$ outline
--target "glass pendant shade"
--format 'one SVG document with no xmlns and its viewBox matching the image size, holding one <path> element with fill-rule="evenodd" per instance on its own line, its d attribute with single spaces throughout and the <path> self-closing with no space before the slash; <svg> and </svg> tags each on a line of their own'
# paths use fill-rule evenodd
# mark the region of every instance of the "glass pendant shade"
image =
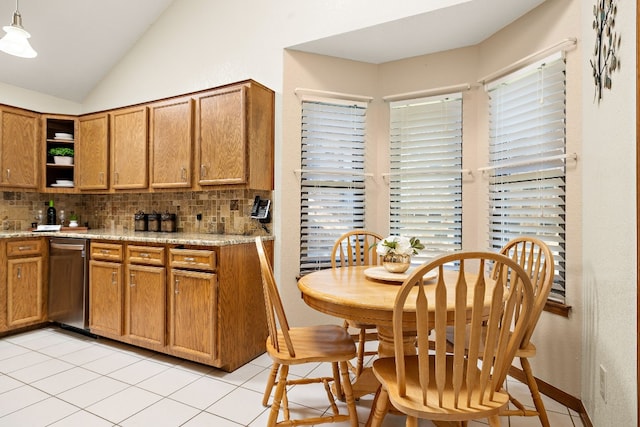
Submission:
<svg viewBox="0 0 640 427">
<path fill-rule="evenodd" d="M 37 52 L 32 48 L 28 40 L 31 36 L 27 31 L 23 29 L 21 23 L 22 21 L 20 13 L 16 10 L 13 15 L 13 20 L 11 25 L 2 27 L 6 34 L 0 41 L 0 50 L 12 55 L 25 58 L 33 58 L 37 56 Z"/>
</svg>

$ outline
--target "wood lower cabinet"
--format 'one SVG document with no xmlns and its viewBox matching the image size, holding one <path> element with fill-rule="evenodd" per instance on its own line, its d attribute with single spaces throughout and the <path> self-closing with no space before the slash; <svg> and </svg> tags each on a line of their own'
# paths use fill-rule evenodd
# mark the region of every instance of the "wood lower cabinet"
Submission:
<svg viewBox="0 0 640 427">
<path fill-rule="evenodd" d="M 123 243 L 91 242 L 90 281 L 90 329 L 92 333 L 160 352 L 231 371 L 264 353 L 267 328 L 259 264 L 254 243 L 234 244 L 213 247 L 146 244 L 137 242 Z M 272 241 L 266 241 L 265 246 L 272 251 Z"/>
<path fill-rule="evenodd" d="M 123 249 L 121 244 L 90 242 L 91 259 L 89 263 L 89 328 L 94 333 L 116 338 L 123 334 L 123 268 L 122 261 Z"/>
<path fill-rule="evenodd" d="M 47 263 L 45 240 L 40 238 L 32 239 L 7 240 L 0 244 L 0 262 L 3 266 L 0 276 L 0 314 L 0 331 L 4 331 L 34 325 L 46 321 L 46 281 L 44 273 Z"/>
<path fill-rule="evenodd" d="M 160 349 L 165 345 L 166 285 L 166 270 L 164 266 L 164 247 L 127 245 L 127 264 L 125 278 L 125 335 L 135 344 L 147 346 L 156 349 Z"/>
<path fill-rule="evenodd" d="M 8 107 L 0 107 L 0 187 L 7 187 L 19 189 L 38 189 L 39 175 L 38 171 L 41 163 L 39 138 L 40 120 L 40 115 L 26 110 Z"/>
<path fill-rule="evenodd" d="M 169 339 L 168 346 L 171 353 L 175 355 L 210 363 L 215 363 L 217 356 L 217 282 L 215 273 L 172 269 L 170 275 L 169 311 L 168 315 L 169 331 Z"/>
</svg>

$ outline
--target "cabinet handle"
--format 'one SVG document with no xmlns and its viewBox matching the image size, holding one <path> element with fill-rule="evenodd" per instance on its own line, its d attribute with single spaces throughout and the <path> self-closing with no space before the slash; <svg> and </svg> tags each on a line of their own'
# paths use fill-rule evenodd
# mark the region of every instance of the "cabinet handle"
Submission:
<svg viewBox="0 0 640 427">
<path fill-rule="evenodd" d="M 206 167 L 203 163 L 200 168 L 200 172 L 201 178 L 205 178 L 206 176 Z"/>
<path fill-rule="evenodd" d="M 119 178 L 119 173 L 117 172 L 115 172 L 114 180 L 114 184 L 118 184 Z"/>
<path fill-rule="evenodd" d="M 175 288 L 174 292 L 177 296 L 179 293 L 179 280 L 176 276 L 175 281 Z"/>
<path fill-rule="evenodd" d="M 116 271 L 112 271 L 112 284 L 115 285 L 117 284 L 117 279 L 116 275 L 117 273 Z"/>
<path fill-rule="evenodd" d="M 110 250 L 102 249 L 101 252 L 102 254 L 106 254 L 106 255 L 110 254 Z"/>
<path fill-rule="evenodd" d="M 104 172 L 100 172 L 99 174 L 99 178 L 100 184 L 104 184 L 104 174 L 105 176 Z"/>
<path fill-rule="evenodd" d="M 134 273 L 130 273 L 130 287 L 132 288 L 136 286 L 135 283 L 135 275 Z"/>
<path fill-rule="evenodd" d="M 195 262 L 195 258 L 191 257 L 185 257 L 184 260 L 186 262 Z"/>
<path fill-rule="evenodd" d="M 17 250 L 22 251 L 26 251 L 31 250 L 34 248 L 30 246 L 21 246 L 17 248 L 19 249 Z"/>
<path fill-rule="evenodd" d="M 187 180 L 187 171 L 185 167 L 182 167 L 181 170 L 181 177 L 182 181 L 186 182 Z"/>
<path fill-rule="evenodd" d="M 20 266 L 18 266 L 17 271 L 17 278 L 20 279 L 21 279 L 21 273 L 22 267 Z"/>
<path fill-rule="evenodd" d="M 7 180 L 10 180 L 10 169 L 7 169 Z"/>
<path fill-rule="evenodd" d="M 150 255 L 147 253 L 140 253 L 140 257 L 145 258 L 149 258 Z"/>
</svg>

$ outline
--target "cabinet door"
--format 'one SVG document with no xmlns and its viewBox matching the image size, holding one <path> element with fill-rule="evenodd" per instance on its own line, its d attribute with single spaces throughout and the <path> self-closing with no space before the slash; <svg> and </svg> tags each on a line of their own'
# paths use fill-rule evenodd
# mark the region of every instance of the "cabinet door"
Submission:
<svg viewBox="0 0 640 427">
<path fill-rule="evenodd" d="M 155 344 L 163 346 L 165 342 L 166 283 L 165 282 L 166 272 L 164 267 L 158 267 L 138 265 L 127 265 L 125 296 L 125 333 L 135 342 L 143 345 L 148 344 Z"/>
<path fill-rule="evenodd" d="M 92 115 L 84 116 L 79 119 L 79 134 L 76 140 L 76 168 L 78 177 L 77 184 L 81 190 L 104 190 L 108 189 L 108 161 L 109 149 L 108 114 L 104 113 Z"/>
<path fill-rule="evenodd" d="M 246 88 L 242 86 L 237 86 L 204 94 L 196 99 L 196 108 L 197 156 L 199 168 L 198 184 L 203 185 L 242 184 L 247 183 L 247 149 Z"/>
<path fill-rule="evenodd" d="M 177 355 L 185 355 L 185 357 L 198 357 L 213 361 L 217 358 L 216 330 L 217 326 L 217 283 L 216 274 L 173 269 L 170 274 L 169 317 L 169 348 Z"/>
<path fill-rule="evenodd" d="M 10 327 L 18 327 L 27 324 L 43 320 L 43 296 L 42 273 L 42 257 L 38 257 L 9 259 L 7 263 L 8 268 L 7 287 L 7 325 Z"/>
<path fill-rule="evenodd" d="M 189 98 L 181 98 L 165 102 L 152 104 L 150 108 L 150 184 L 152 188 L 168 188 L 191 187 L 193 125 L 193 100 Z"/>
<path fill-rule="evenodd" d="M 37 188 L 38 184 L 39 148 L 39 114 L 12 108 L 1 108 L 0 113 L 0 162 L 1 170 L 0 185 L 5 187 L 26 188 Z"/>
<path fill-rule="evenodd" d="M 90 329 L 96 332 L 100 332 L 108 334 L 122 335 L 122 264 L 91 260 L 89 268 L 90 279 L 89 283 Z"/>
<path fill-rule="evenodd" d="M 147 151 L 148 131 L 147 127 L 148 117 L 148 111 L 146 106 L 137 107 L 118 110 L 110 113 L 110 131 L 111 145 L 110 149 L 111 171 L 111 188 L 116 189 L 135 189 L 148 187 L 148 160 Z"/>
</svg>

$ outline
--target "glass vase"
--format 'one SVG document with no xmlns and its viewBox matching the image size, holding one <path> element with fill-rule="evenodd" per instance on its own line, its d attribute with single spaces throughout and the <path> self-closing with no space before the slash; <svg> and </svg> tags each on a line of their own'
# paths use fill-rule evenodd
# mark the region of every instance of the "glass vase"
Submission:
<svg viewBox="0 0 640 427">
<path fill-rule="evenodd" d="M 388 272 L 395 273 L 403 273 L 408 270 L 410 266 L 411 256 L 402 254 L 389 253 L 383 256 L 383 266 Z"/>
</svg>

